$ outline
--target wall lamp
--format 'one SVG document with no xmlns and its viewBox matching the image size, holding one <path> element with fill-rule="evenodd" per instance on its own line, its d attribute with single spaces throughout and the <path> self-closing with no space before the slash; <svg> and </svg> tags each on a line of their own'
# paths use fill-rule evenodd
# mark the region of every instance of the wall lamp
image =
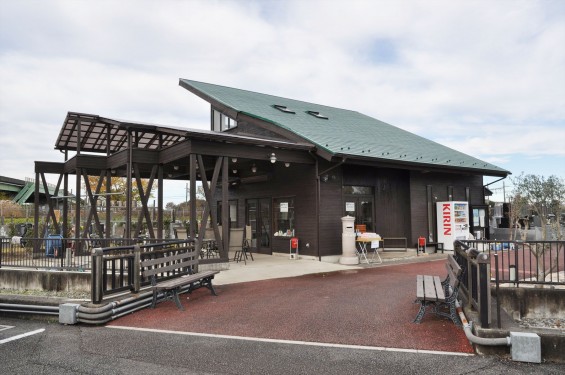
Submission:
<svg viewBox="0 0 565 375">
<path fill-rule="evenodd" d="M 276 160 L 276 156 L 275 153 L 271 153 L 270 157 L 269 159 L 271 163 L 275 163 L 277 159 Z"/>
<path fill-rule="evenodd" d="M 287 168 L 291 165 L 290 164 L 289 162 L 285 162 L 284 166 L 285 164 L 285 168 L 286 166 Z"/>
<path fill-rule="evenodd" d="M 257 166 L 256 168 L 255 164 L 253 164 L 251 169 L 253 173 L 256 173 L 257 171 Z"/>
<path fill-rule="evenodd" d="M 174 167 L 173 167 L 175 171 L 178 171 L 179 170 L 179 166 L 178 165 L 174 165 Z"/>
</svg>

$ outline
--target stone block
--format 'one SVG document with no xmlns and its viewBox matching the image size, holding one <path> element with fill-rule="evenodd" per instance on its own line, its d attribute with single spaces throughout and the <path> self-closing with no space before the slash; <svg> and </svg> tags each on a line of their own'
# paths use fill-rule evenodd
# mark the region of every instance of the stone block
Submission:
<svg viewBox="0 0 565 375">
<path fill-rule="evenodd" d="M 77 324 L 77 315 L 78 309 L 80 305 L 71 303 L 66 303 L 59 305 L 59 324 Z"/>
<path fill-rule="evenodd" d="M 522 362 L 541 363 L 541 341 L 540 336 L 534 333 L 522 332 L 510 332 L 511 342 L 511 352 L 512 360 Z"/>
</svg>

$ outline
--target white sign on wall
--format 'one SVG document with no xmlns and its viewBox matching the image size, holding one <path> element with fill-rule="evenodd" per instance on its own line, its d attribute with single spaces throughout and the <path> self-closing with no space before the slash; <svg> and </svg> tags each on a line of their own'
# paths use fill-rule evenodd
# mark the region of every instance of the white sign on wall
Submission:
<svg viewBox="0 0 565 375">
<path fill-rule="evenodd" d="M 280 212 L 288 212 L 288 202 L 281 202 L 280 205 Z"/>
<path fill-rule="evenodd" d="M 354 212 L 355 210 L 355 202 L 346 202 L 346 212 Z"/>
</svg>

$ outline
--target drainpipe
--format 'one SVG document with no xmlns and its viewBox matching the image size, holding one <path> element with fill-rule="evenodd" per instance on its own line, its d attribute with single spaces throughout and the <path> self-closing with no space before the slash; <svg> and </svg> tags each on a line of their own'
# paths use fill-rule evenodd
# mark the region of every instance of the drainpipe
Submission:
<svg viewBox="0 0 565 375">
<path fill-rule="evenodd" d="M 483 204 L 484 202 L 484 195 L 486 187 L 493 184 L 501 181 L 507 178 L 509 176 L 504 176 L 506 177 L 503 177 L 497 180 L 491 182 L 485 185 L 483 185 Z"/>
<path fill-rule="evenodd" d="M 472 333 L 472 329 L 470 324 L 467 320 L 458 300 L 456 300 L 455 304 L 457 312 L 463 325 L 464 333 L 465 331 L 466 336 L 471 343 L 486 346 L 501 346 L 505 345 L 507 346 L 511 346 L 511 338 L 510 336 L 503 338 L 484 338 L 476 336 Z"/>
<path fill-rule="evenodd" d="M 320 177 L 318 173 L 318 169 L 319 167 L 318 162 L 318 158 L 314 155 L 312 150 L 309 150 L 308 153 L 315 161 L 316 190 L 315 199 L 316 218 L 317 238 L 317 246 L 318 260 L 321 261 L 320 248 L 320 227 L 319 212 L 320 190 Z"/>
</svg>

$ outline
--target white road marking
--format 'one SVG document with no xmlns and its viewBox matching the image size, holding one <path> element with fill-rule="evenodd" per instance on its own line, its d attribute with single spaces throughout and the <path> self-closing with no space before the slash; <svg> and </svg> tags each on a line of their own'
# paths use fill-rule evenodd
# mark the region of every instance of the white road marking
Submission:
<svg viewBox="0 0 565 375">
<path fill-rule="evenodd" d="M 2 340 L 0 340 L 0 344 L 4 344 L 8 342 L 16 340 L 29 336 L 34 335 L 38 333 L 44 332 L 45 330 L 44 328 L 29 332 L 22 334 L 18 335 Z"/>
<path fill-rule="evenodd" d="M 9 329 L 14 328 L 14 326 L 0 325 L 0 331 L 6 330 Z"/>
<path fill-rule="evenodd" d="M 393 348 L 355 345 L 327 343 L 301 341 L 274 339 L 237 336 L 223 335 L 202 333 L 170 331 L 166 330 L 144 328 L 121 326 L 105 326 L 109 328 L 160 333 L 175 334 L 181 335 L 205 337 L 229 339 L 263 342 L 298 345 L 340 348 L 362 350 L 384 351 L 397 352 L 404 352 L 422 354 L 434 354 L 458 356 L 475 356 L 471 353 L 452 352 L 414 349 Z"/>
</svg>

